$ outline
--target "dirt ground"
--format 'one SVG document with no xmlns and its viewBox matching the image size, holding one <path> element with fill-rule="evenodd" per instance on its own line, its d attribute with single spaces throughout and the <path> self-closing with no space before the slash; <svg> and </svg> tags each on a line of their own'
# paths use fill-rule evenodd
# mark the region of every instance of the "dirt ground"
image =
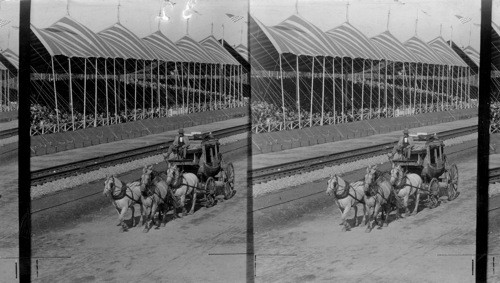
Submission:
<svg viewBox="0 0 500 283">
<path fill-rule="evenodd" d="M 38 275 L 36 271 L 36 263 L 33 264 L 33 281 L 38 282 L 244 282 L 246 277 L 247 252 L 246 191 L 246 160 L 234 163 L 236 175 L 236 196 L 211 208 L 199 208 L 193 215 L 169 222 L 158 230 L 152 229 L 147 233 L 142 233 L 142 227 L 135 227 L 124 233 L 119 232 L 117 213 L 110 203 L 107 207 L 80 218 L 75 222 L 50 231 L 33 235 L 33 247 L 32 252 L 33 260 L 38 259 Z M 130 220 L 131 214 L 130 210 L 125 218 Z"/>
<path fill-rule="evenodd" d="M 339 210 L 334 203 L 333 198 L 325 194 L 326 182 L 316 182 L 287 192 L 296 196 L 290 197 L 285 193 L 279 194 L 279 201 L 308 194 L 312 195 L 300 201 L 293 201 L 263 209 L 274 196 L 255 199 L 255 207 L 262 209 L 254 213 L 256 265 L 255 277 L 257 282 L 459 282 L 474 282 L 472 271 L 472 261 L 475 253 L 476 191 L 476 158 L 456 161 L 460 174 L 459 197 L 451 202 L 442 203 L 437 208 L 429 209 L 421 204 L 418 215 L 390 222 L 388 227 L 373 230 L 369 233 L 365 233 L 365 227 L 356 227 L 348 232 L 342 232 Z M 346 176 L 347 181 L 353 181 L 362 177 L 362 172 Z M 353 219 L 354 213 L 352 209 L 348 219 Z"/>
<path fill-rule="evenodd" d="M 17 162 L 11 162 L 0 167 L 1 182 L 0 189 L 0 216 L 0 228 L 0 282 L 19 282 L 16 278 L 16 263 L 19 252 L 18 237 L 18 184 L 18 166 Z"/>
<path fill-rule="evenodd" d="M 489 226 L 488 243 L 489 250 L 488 265 L 488 282 L 500 282 L 500 194 L 489 198 L 490 202 L 489 207 L 490 211 L 488 215 Z"/>
</svg>

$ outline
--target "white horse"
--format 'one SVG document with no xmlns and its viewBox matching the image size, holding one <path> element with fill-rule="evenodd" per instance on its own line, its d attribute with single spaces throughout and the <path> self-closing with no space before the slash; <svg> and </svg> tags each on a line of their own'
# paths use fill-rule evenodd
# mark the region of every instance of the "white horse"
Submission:
<svg viewBox="0 0 500 283">
<path fill-rule="evenodd" d="M 115 207 L 118 213 L 119 217 L 119 225 L 121 225 L 120 233 L 129 229 L 123 220 L 124 216 L 129 207 L 132 212 L 132 226 L 135 226 L 135 219 L 134 215 L 135 209 L 134 205 L 139 203 L 141 212 L 140 217 L 140 222 L 143 222 L 143 208 L 141 200 L 141 196 L 140 183 L 139 181 L 129 183 L 124 186 L 122 182 L 115 176 L 107 176 L 103 193 L 107 197 L 109 197 L 112 203 Z"/>
<path fill-rule="evenodd" d="M 413 212 L 409 215 L 415 215 L 418 211 L 418 207 L 420 195 L 420 191 L 422 190 L 423 182 L 422 178 L 419 175 L 411 173 L 405 174 L 402 169 L 400 165 L 393 165 L 391 172 L 391 177 L 390 182 L 393 186 L 398 197 L 403 198 L 403 203 L 405 210 L 405 217 L 407 217 L 409 212 L 408 205 L 408 200 L 411 195 L 416 195 L 415 206 Z"/>
<path fill-rule="evenodd" d="M 192 195 L 192 203 L 191 208 L 189 212 L 190 215 L 194 213 L 194 209 L 195 207 L 197 194 L 196 190 L 199 186 L 199 182 L 198 178 L 195 174 L 191 173 L 185 173 L 181 174 L 177 165 L 172 165 L 169 163 L 167 163 L 168 167 L 166 174 L 166 183 L 172 187 L 175 190 L 174 195 L 180 199 L 180 205 L 182 208 L 182 215 L 185 216 L 186 214 L 185 202 L 186 200 L 186 195 Z"/>
<path fill-rule="evenodd" d="M 361 223 L 366 223 L 366 207 L 364 201 L 364 185 L 362 181 L 358 181 L 350 184 L 335 174 L 330 176 L 330 178 L 327 183 L 327 187 L 326 194 L 334 196 L 337 205 L 342 215 L 341 217 L 342 219 L 341 225 L 345 225 L 342 230 L 346 231 L 350 230 L 350 226 L 346 219 L 351 207 L 354 207 L 354 213 L 355 211 L 354 220 L 354 226 L 358 226 L 358 221 L 357 214 L 358 208 L 357 206 L 360 202 L 363 206 L 363 218 Z"/>
</svg>

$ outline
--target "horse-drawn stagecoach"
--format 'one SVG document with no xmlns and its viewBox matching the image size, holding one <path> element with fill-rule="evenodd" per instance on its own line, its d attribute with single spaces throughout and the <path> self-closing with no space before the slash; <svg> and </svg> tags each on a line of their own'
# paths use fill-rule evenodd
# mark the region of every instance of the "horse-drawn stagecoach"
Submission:
<svg viewBox="0 0 500 283">
<path fill-rule="evenodd" d="M 186 151 L 185 156 L 178 154 L 172 157 L 167 157 L 166 162 L 170 165 L 176 165 L 182 173 L 194 173 L 198 178 L 200 183 L 197 189 L 197 194 L 204 195 L 203 204 L 208 207 L 215 203 L 216 196 L 223 195 L 225 200 L 231 198 L 234 194 L 234 183 L 235 177 L 233 163 L 225 163 L 220 150 L 220 142 L 210 133 L 191 133 L 189 146 Z"/>
<path fill-rule="evenodd" d="M 431 202 L 431 206 L 436 206 L 440 196 L 446 194 L 449 200 L 455 199 L 458 195 L 457 189 L 458 187 L 458 170 L 455 164 L 449 164 L 446 159 L 446 155 L 444 151 L 445 146 L 443 141 L 438 138 L 436 134 L 420 133 L 413 135 L 413 143 L 403 153 L 399 158 L 391 160 L 394 166 L 400 165 L 405 172 L 420 175 L 424 184 L 423 192 L 428 194 Z"/>
</svg>

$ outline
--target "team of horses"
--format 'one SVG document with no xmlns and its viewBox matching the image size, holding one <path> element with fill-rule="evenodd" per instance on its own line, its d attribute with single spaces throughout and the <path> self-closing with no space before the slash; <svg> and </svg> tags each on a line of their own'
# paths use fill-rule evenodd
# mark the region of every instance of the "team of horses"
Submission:
<svg viewBox="0 0 500 283">
<path fill-rule="evenodd" d="M 181 172 L 177 165 L 173 165 L 167 162 L 167 168 L 166 172 L 158 172 L 153 169 L 152 165 L 144 167 L 140 180 L 125 184 L 118 179 L 115 175 L 106 177 L 103 194 L 110 199 L 112 203 L 118 212 L 120 231 L 123 232 L 128 230 L 128 226 L 124 221 L 124 217 L 129 208 L 132 212 L 132 227 L 136 226 L 134 214 L 136 204 L 139 205 L 141 212 L 140 219 L 140 223 L 145 226 L 143 232 L 148 232 L 153 225 L 154 219 L 157 215 L 156 228 L 164 226 L 166 221 L 166 214 L 172 210 L 173 220 L 179 217 L 178 210 L 182 209 L 180 217 L 195 213 L 194 212 L 197 194 L 196 190 L 199 184 L 199 178 L 194 174 Z M 188 214 L 185 207 L 187 198 L 191 199 L 191 207 Z"/>
<path fill-rule="evenodd" d="M 390 212 L 395 210 L 396 214 L 396 218 L 403 218 L 417 213 L 421 194 L 424 184 L 422 178 L 417 174 L 409 173 L 405 172 L 401 166 L 393 164 L 392 168 L 390 172 L 383 172 L 378 170 L 376 165 L 368 166 L 363 181 L 358 181 L 351 184 L 335 174 L 332 174 L 327 182 L 327 187 L 326 194 L 333 196 L 338 207 L 341 213 L 341 223 L 343 231 L 348 231 L 351 227 L 347 220 L 348 214 L 351 208 L 354 208 L 354 226 L 359 226 L 357 214 L 358 204 L 362 204 L 363 208 L 363 217 L 361 223 L 367 226 L 365 231 L 370 233 L 376 223 L 380 227 L 387 226 Z M 415 196 L 415 205 L 413 211 L 409 214 L 408 201 L 411 196 Z M 404 217 L 400 214 L 400 209 L 405 209 Z M 381 213 L 380 221 L 378 221 L 378 214 Z"/>
</svg>

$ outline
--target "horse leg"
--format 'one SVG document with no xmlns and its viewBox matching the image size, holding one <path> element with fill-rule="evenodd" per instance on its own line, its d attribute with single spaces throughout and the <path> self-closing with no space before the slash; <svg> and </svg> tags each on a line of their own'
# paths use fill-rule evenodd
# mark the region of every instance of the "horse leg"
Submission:
<svg viewBox="0 0 500 283">
<path fill-rule="evenodd" d="M 350 229 L 350 225 L 348 223 L 346 218 L 347 218 L 348 213 L 350 210 L 350 206 L 347 206 L 344 210 L 344 211 L 341 217 L 342 217 L 342 223 L 344 224 L 344 228 L 343 226 L 342 231 L 348 231 Z"/>
<path fill-rule="evenodd" d="M 145 233 L 149 232 L 149 230 L 152 226 L 152 223 L 154 220 L 155 213 L 157 209 L 157 206 L 155 202 L 152 202 L 152 204 L 150 208 L 149 209 L 149 213 L 147 213 L 148 215 L 145 227 L 143 231 Z"/>
<path fill-rule="evenodd" d="M 420 191 L 419 188 L 417 188 L 415 194 L 416 194 L 415 205 L 413 210 L 411 214 L 414 215 L 416 215 L 418 211 L 418 207 L 420 195 Z"/>
<path fill-rule="evenodd" d="M 367 221 L 366 216 L 366 205 L 367 204 L 363 203 L 363 215 L 362 224 L 366 226 L 367 222 L 366 219 Z"/>
<path fill-rule="evenodd" d="M 340 202 L 339 204 L 338 200 L 336 200 L 336 203 L 341 215 L 343 214 L 343 209 L 341 207 Z M 344 224 L 342 220 L 339 224 L 339 225 L 343 225 Z"/>
<path fill-rule="evenodd" d="M 354 227 L 357 227 L 359 223 L 358 222 L 357 214 L 358 210 L 357 204 L 355 204 L 353 208 L 354 208 L 355 215 L 354 216 Z"/>
<path fill-rule="evenodd" d="M 142 227 L 144 224 L 144 208 L 141 202 L 140 207 L 140 217 L 139 222 L 141 225 Z"/>
<path fill-rule="evenodd" d="M 135 208 L 133 204 L 130 206 L 130 207 L 132 214 L 132 227 L 135 227 Z"/>
<path fill-rule="evenodd" d="M 369 206 L 368 211 L 369 209 L 368 215 L 368 219 L 367 226 L 365 232 L 369 233 L 373 229 L 374 221 L 376 221 L 376 215 L 374 215 L 375 213 L 375 206 Z"/>
<path fill-rule="evenodd" d="M 383 226 L 386 227 L 388 226 L 388 222 L 389 216 L 391 209 L 391 205 L 388 203 L 386 203 L 385 212 L 386 212 L 386 216 L 383 223 Z"/>
<path fill-rule="evenodd" d="M 408 217 L 409 215 L 408 201 L 410 192 L 407 192 L 409 193 L 405 195 L 403 199 L 405 210 L 405 217 Z"/>
<path fill-rule="evenodd" d="M 181 197 L 180 203 L 182 208 L 182 214 L 181 218 L 182 217 L 187 215 L 185 205 L 185 195 L 184 193 Z"/>
<path fill-rule="evenodd" d="M 123 206 L 125 207 L 122 207 L 121 212 L 119 215 L 119 220 L 121 225 L 120 232 L 124 232 L 128 230 L 128 228 L 124 221 L 124 216 L 126 212 L 128 207 L 127 206 Z"/>
<path fill-rule="evenodd" d="M 193 188 L 193 190 L 192 195 L 193 193 L 192 200 L 192 204 L 190 212 L 189 210 L 189 215 L 192 215 L 194 213 L 196 201 L 197 193 L 196 194 L 196 189 Z"/>
<path fill-rule="evenodd" d="M 120 220 L 120 215 L 121 211 L 117 205 L 115 204 L 117 203 L 113 203 L 118 214 L 119 221 L 117 225 L 115 226 L 121 226 L 122 224 Z"/>
</svg>

